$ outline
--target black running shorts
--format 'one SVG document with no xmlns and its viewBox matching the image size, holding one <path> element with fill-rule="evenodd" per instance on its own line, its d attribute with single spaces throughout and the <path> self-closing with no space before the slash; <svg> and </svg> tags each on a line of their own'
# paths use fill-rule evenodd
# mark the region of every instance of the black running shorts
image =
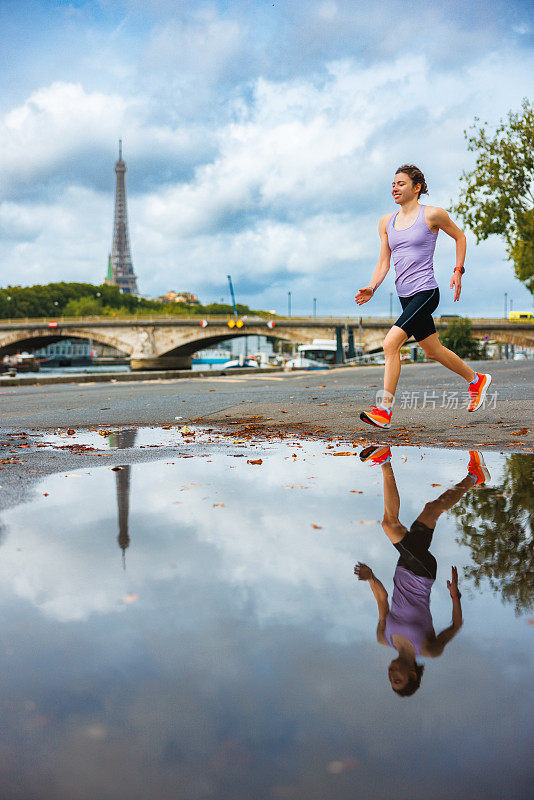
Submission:
<svg viewBox="0 0 534 800">
<path fill-rule="evenodd" d="M 403 312 L 396 322 L 395 325 L 403 329 L 409 337 L 413 336 L 415 340 L 419 342 L 436 332 L 432 314 L 438 306 L 440 297 L 438 288 L 422 291 L 408 297 L 399 297 L 403 310 Z"/>
<path fill-rule="evenodd" d="M 437 571 L 437 563 L 435 557 L 428 551 L 432 540 L 433 530 L 421 522 L 416 520 L 400 542 L 393 544 L 400 554 L 397 565 L 401 566 L 419 576 L 435 579 Z"/>
</svg>

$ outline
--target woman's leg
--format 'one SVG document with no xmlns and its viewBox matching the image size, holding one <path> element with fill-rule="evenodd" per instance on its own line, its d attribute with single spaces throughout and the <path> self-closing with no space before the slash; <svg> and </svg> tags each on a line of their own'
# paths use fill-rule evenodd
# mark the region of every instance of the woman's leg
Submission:
<svg viewBox="0 0 534 800">
<path fill-rule="evenodd" d="M 421 522 L 431 529 L 435 528 L 438 519 L 441 514 L 454 506 L 469 489 L 473 488 L 474 483 L 472 475 L 467 475 L 464 479 L 451 488 L 442 493 L 437 499 L 426 503 L 423 510 L 416 520 Z"/>
<path fill-rule="evenodd" d="M 400 352 L 401 348 L 408 338 L 408 336 L 404 330 L 394 324 L 386 336 L 383 345 L 385 359 L 384 390 L 382 402 L 385 407 L 389 410 L 391 408 L 397 387 L 401 369 Z"/>
<path fill-rule="evenodd" d="M 408 529 L 399 521 L 400 499 L 391 463 L 382 465 L 384 498 L 384 515 L 382 525 L 384 531 L 392 543 L 396 544 L 402 540 Z"/>
<path fill-rule="evenodd" d="M 476 373 L 457 355 L 452 351 L 442 345 L 436 332 L 419 342 L 419 344 L 430 359 L 437 361 L 450 370 L 464 378 L 469 382 L 473 381 L 476 377 Z"/>
</svg>

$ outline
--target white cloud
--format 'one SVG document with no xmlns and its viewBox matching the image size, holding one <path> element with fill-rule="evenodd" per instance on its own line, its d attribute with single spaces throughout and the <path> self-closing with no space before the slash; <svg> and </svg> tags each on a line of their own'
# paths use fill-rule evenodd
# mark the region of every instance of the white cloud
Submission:
<svg viewBox="0 0 534 800">
<path fill-rule="evenodd" d="M 55 168 L 73 156 L 80 147 L 88 144 L 109 146 L 109 142 L 116 139 L 129 105 L 120 95 L 97 92 L 86 92 L 81 85 L 57 82 L 33 93 L 24 104 L 6 113 L 2 120 L 0 130 L 0 147 L 1 151 L 0 176 L 3 182 L 26 180 L 33 176 L 38 177 L 43 173 L 48 176 L 53 175 Z"/>
<path fill-rule="evenodd" d="M 322 304 L 335 312 L 351 312 L 354 283 L 369 280 L 377 255 L 377 220 L 392 206 L 389 189 L 392 172 L 399 163 L 410 161 L 423 166 L 432 192 L 427 202 L 446 207 L 457 194 L 459 173 L 471 163 L 462 133 L 476 114 L 495 123 L 528 92 L 528 65 L 509 52 L 489 53 L 467 67 L 460 81 L 457 72 L 437 70 L 423 54 L 367 66 L 347 57 L 311 74 L 288 80 L 259 79 L 233 96 L 221 119 L 205 120 L 189 127 L 157 117 L 157 97 L 86 90 L 81 84 L 56 83 L 32 93 L 25 102 L 5 113 L 0 132 L 0 174 L 10 192 L 0 211 L 4 234 L 2 284 L 16 274 L 25 284 L 47 279 L 99 280 L 104 273 L 112 226 L 112 162 L 105 168 L 104 157 L 122 133 L 126 137 L 132 249 L 142 291 L 153 296 L 172 285 L 198 290 L 206 300 L 214 298 L 229 269 L 236 280 L 258 288 L 244 299 L 256 306 L 277 307 L 277 279 L 291 280 L 296 294 L 314 293 L 313 282 L 335 273 L 332 297 Z M 502 242 L 494 239 L 478 248 L 470 247 L 468 265 L 492 277 L 496 313 L 504 289 L 513 290 L 517 304 L 527 304 L 531 298 L 504 263 Z M 205 33 L 206 47 L 223 24 L 222 49 L 205 68 L 215 73 L 239 44 L 242 30 L 205 12 L 191 23 L 195 37 Z M 442 236 L 436 262 L 439 279 L 446 281 L 455 250 Z M 170 24 L 153 30 L 153 42 L 160 35 L 169 47 L 154 48 L 163 60 L 173 57 Z M 480 299 L 465 280 L 464 298 L 475 313 Z M 372 310 L 385 310 L 389 300 L 387 288 Z M 130 191 L 141 173 L 149 190 Z M 24 199 L 29 187 L 42 187 L 40 198 Z M 87 176 L 93 167 L 100 177 L 96 188 Z M 179 56 L 193 63 L 195 46 Z"/>
<path fill-rule="evenodd" d="M 146 46 L 144 57 L 145 65 L 151 70 L 171 70 L 174 80 L 181 75 L 189 79 L 193 76 L 201 74 L 213 81 L 233 70 L 233 66 L 240 55 L 246 42 L 247 29 L 235 19 L 223 18 L 217 14 L 214 8 L 203 7 L 196 10 L 188 17 L 170 19 L 155 26 L 152 30 Z"/>
</svg>

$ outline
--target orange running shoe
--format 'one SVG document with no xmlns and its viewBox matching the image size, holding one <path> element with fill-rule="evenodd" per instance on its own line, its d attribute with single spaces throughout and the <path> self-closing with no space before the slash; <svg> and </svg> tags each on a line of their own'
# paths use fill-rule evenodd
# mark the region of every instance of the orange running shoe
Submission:
<svg viewBox="0 0 534 800">
<path fill-rule="evenodd" d="M 470 396 L 470 400 L 468 410 L 470 412 L 476 411 L 483 403 L 488 389 L 492 380 L 491 375 L 487 374 L 476 373 L 478 379 L 474 382 L 471 382 L 468 387 L 468 391 Z"/>
<path fill-rule="evenodd" d="M 373 406 L 370 411 L 365 411 L 360 413 L 360 419 L 366 423 L 385 429 L 390 428 L 391 418 L 391 412 L 379 406 Z"/>
<path fill-rule="evenodd" d="M 472 476 L 475 480 L 475 486 L 490 480 L 491 476 L 484 462 L 482 455 L 477 451 L 469 451 L 470 459 L 468 466 L 468 474 Z"/>
<path fill-rule="evenodd" d="M 391 458 L 391 451 L 389 446 L 371 445 L 360 452 L 360 458 L 362 462 L 368 462 L 372 465 L 382 465 L 389 462 Z"/>
</svg>

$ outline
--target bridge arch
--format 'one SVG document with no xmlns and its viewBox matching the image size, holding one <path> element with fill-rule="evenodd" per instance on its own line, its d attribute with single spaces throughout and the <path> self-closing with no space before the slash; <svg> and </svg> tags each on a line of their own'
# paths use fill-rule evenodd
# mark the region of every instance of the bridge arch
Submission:
<svg viewBox="0 0 534 800">
<path fill-rule="evenodd" d="M 128 355 L 132 355 L 134 348 L 128 349 L 126 343 L 117 341 L 117 337 L 95 328 L 88 331 L 79 330 L 60 332 L 54 329 L 43 328 L 31 332 L 27 329 L 4 332 L 0 335 L 0 359 L 4 356 L 27 350 L 31 352 L 46 346 L 66 339 L 73 340 L 90 340 L 111 346 Z"/>
<path fill-rule="evenodd" d="M 294 337 L 283 332 L 273 332 L 260 329 L 256 331 L 249 328 L 238 329 L 238 330 L 228 328 L 227 332 L 215 333 L 208 329 L 204 335 L 200 335 L 196 330 L 190 340 L 171 347 L 167 350 L 163 350 L 158 354 L 163 357 L 183 356 L 188 357 L 201 350 L 216 347 L 225 341 L 247 337 L 256 337 L 260 336 L 269 340 L 283 341 L 294 344 Z"/>
</svg>

